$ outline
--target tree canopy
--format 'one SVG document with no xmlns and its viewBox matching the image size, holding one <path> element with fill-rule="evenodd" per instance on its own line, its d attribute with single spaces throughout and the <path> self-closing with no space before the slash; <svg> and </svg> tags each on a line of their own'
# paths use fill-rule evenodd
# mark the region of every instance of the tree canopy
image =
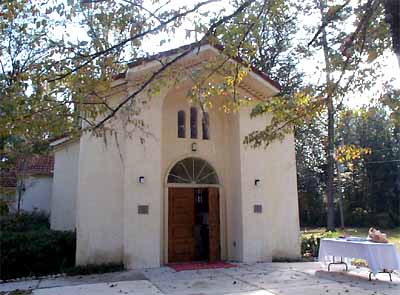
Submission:
<svg viewBox="0 0 400 295">
<path fill-rule="evenodd" d="M 273 114 L 271 124 L 246 136 L 245 143 L 254 147 L 267 146 L 275 140 L 280 140 L 295 128 L 298 139 L 306 140 L 307 130 L 319 130 L 322 125 L 328 131 L 315 134 L 321 141 L 313 147 L 324 151 L 327 161 L 322 168 L 320 159 L 306 158 L 303 169 L 313 171 L 327 170 L 328 203 L 333 204 L 333 196 L 335 149 L 338 145 L 334 132 L 340 122 L 339 115 L 345 108 L 345 101 L 351 98 L 369 95 L 384 105 L 390 119 L 399 121 L 400 99 L 398 86 L 388 78 L 382 65 L 386 55 L 396 55 L 400 66 L 400 17 L 399 0 L 306 0 L 301 2 L 290 0 L 237 0 L 227 1 L 205 0 L 189 3 L 164 0 L 66 0 L 6 0 L 1 2 L 0 25 L 0 129 L 2 165 L 19 153 L 43 150 L 48 140 L 61 135 L 79 136 L 80 132 L 94 132 L 100 134 L 107 129 L 107 123 L 120 113 L 135 113 L 134 102 L 139 94 L 157 92 L 160 81 L 174 74 L 174 79 L 180 78 L 173 69 L 176 64 L 192 50 L 205 42 L 221 46 L 226 57 L 214 61 L 193 76 L 192 100 L 204 108 L 215 95 L 226 94 L 228 109 L 237 109 L 243 102 L 235 89 L 252 66 L 265 72 L 282 85 L 280 94 L 256 105 L 251 115 Z M 126 70 L 128 62 L 138 62 L 152 53 L 151 46 L 173 43 L 175 39 L 190 43 L 169 60 L 160 60 L 160 68 L 142 81 L 136 90 L 116 105 L 110 105 L 103 94 L 109 90 L 114 76 Z M 344 158 L 352 153 L 366 154 L 365 146 L 355 146 L 338 150 Z M 224 67 L 224 81 L 210 81 L 210 75 Z M 240 58 L 244 63 L 234 66 L 225 61 L 230 58 Z"/>
</svg>

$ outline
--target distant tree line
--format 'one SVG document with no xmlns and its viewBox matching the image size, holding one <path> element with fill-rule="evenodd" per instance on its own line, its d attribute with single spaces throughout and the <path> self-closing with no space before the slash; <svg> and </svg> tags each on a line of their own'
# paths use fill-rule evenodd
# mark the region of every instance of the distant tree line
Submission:
<svg viewBox="0 0 400 295">
<path fill-rule="evenodd" d="M 345 226 L 357 226 L 361 227 L 376 226 L 384 228 L 400 226 L 400 125 L 393 121 L 385 108 L 378 106 L 372 106 L 353 110 L 341 111 L 336 128 L 336 149 L 345 146 L 355 146 L 368 149 L 369 152 L 361 155 L 354 153 L 342 161 L 344 170 L 341 174 L 336 168 L 335 175 L 335 204 L 336 226 L 340 226 L 339 199 L 343 199 L 343 212 Z M 326 156 L 322 140 L 326 135 L 323 129 L 317 127 L 323 123 L 314 122 L 313 126 L 298 129 L 296 135 L 296 148 L 297 152 L 300 218 L 301 226 L 309 227 L 326 226 L 326 214 L 325 175 Z"/>
</svg>

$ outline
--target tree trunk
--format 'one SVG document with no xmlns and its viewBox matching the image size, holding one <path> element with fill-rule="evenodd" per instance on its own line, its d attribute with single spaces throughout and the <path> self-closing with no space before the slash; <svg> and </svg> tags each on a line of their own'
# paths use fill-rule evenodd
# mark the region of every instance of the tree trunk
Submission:
<svg viewBox="0 0 400 295">
<path fill-rule="evenodd" d="M 343 196 L 344 192 L 342 187 L 341 174 L 342 172 L 338 164 L 337 166 L 338 183 L 339 191 L 339 196 L 338 201 L 339 205 L 340 217 L 340 222 L 341 228 L 343 231 L 345 227 L 344 224 L 344 213 Z"/>
<path fill-rule="evenodd" d="M 22 190 L 20 185 L 18 185 L 17 188 L 18 193 L 17 196 L 18 194 L 17 203 L 17 210 L 16 215 L 18 216 L 20 215 L 20 211 L 22 196 Z"/>
<path fill-rule="evenodd" d="M 398 206 L 397 211 L 398 220 L 400 221 L 400 163 L 397 163 L 397 176 L 396 178 L 394 191 L 397 196 L 397 202 Z M 400 123 L 398 122 L 396 122 L 393 132 L 395 143 L 397 143 L 397 146 L 400 146 Z M 395 155 L 397 159 L 400 158 L 400 152 L 398 149 Z"/>
<path fill-rule="evenodd" d="M 400 68 L 400 0 L 384 0 L 385 17 L 385 21 L 388 23 L 390 30 L 392 41 L 393 50 L 396 55 L 398 62 Z M 398 144 L 400 141 L 398 135 L 400 126 L 397 123 L 394 130 L 394 135 Z M 398 164 L 397 167 L 399 173 L 398 174 L 396 183 L 397 187 L 396 189 L 400 192 L 400 164 Z M 399 203 L 398 213 L 400 214 L 400 198 Z"/>
<path fill-rule="evenodd" d="M 400 68 L 400 1 L 398 0 L 385 0 L 384 3 L 385 15 L 385 19 L 389 26 L 392 39 L 392 43 L 394 54 L 395 52 Z"/>
<path fill-rule="evenodd" d="M 326 96 L 325 103 L 327 108 L 328 116 L 328 132 L 327 155 L 327 181 L 326 185 L 327 203 L 327 230 L 331 231 L 335 231 L 334 199 L 334 168 L 335 164 L 334 153 L 334 128 L 335 124 L 334 117 L 334 112 L 333 97 L 332 88 L 333 84 L 331 74 L 331 67 L 329 55 L 329 50 L 327 38 L 327 33 L 325 27 L 326 26 L 322 26 L 322 46 L 324 53 L 325 66 L 326 70 Z M 325 21 L 325 16 L 324 9 L 326 6 L 325 0 L 319 0 L 319 5 L 321 16 L 321 23 L 323 24 Z"/>
<path fill-rule="evenodd" d="M 25 181 L 27 169 L 27 163 L 25 159 L 23 159 L 20 167 L 17 167 L 17 196 L 18 194 L 17 201 L 17 213 L 18 217 L 20 215 L 22 198 L 25 191 Z"/>
<path fill-rule="evenodd" d="M 334 153 L 334 116 L 332 96 L 328 95 L 327 103 L 328 109 L 328 143 L 327 147 L 328 151 L 327 170 L 327 214 L 327 229 L 331 231 L 335 230 L 335 226 L 334 203 L 334 168 L 335 164 Z"/>
</svg>

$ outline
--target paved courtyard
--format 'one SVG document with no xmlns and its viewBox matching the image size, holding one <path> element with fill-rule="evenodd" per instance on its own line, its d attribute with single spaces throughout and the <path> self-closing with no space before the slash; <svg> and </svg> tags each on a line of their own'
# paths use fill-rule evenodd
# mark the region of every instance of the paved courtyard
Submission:
<svg viewBox="0 0 400 295">
<path fill-rule="evenodd" d="M 125 294 L 136 295 L 141 294 L 145 295 L 158 294 L 187 294 L 194 295 L 209 294 L 258 295 L 281 294 L 305 294 L 309 295 L 318 294 L 364 294 L 377 295 L 381 294 L 394 295 L 400 295 L 400 277 L 397 273 L 393 275 L 393 282 L 390 283 L 388 274 L 379 274 L 377 280 L 368 281 L 368 270 L 364 268 L 353 268 L 347 273 L 341 271 L 341 266 L 333 266 L 333 271 L 327 272 L 326 268 L 318 263 L 258 263 L 254 264 L 239 264 L 236 268 L 188 271 L 177 272 L 167 267 L 98 275 L 71 277 L 67 277 L 0 284 L 0 294 L 7 294 L 14 289 L 25 290 L 32 290 L 33 295 L 65 295 L 69 294 L 80 295 L 116 295 Z"/>
</svg>

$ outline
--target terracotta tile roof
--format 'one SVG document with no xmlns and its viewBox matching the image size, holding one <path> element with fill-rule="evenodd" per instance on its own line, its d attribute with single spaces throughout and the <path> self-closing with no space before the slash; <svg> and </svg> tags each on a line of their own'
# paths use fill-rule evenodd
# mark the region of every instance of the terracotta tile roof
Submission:
<svg viewBox="0 0 400 295">
<path fill-rule="evenodd" d="M 49 176 L 53 176 L 54 164 L 54 157 L 52 156 L 34 155 L 19 159 L 17 162 L 17 169 L 3 168 L 0 171 L 0 188 L 15 188 L 17 184 L 17 170 L 20 174 L 22 172 L 23 162 L 26 161 L 26 175 L 31 176 L 40 175 L 45 176 L 45 175 Z"/>
<path fill-rule="evenodd" d="M 185 45 L 177 48 L 162 52 L 156 54 L 148 57 L 139 58 L 133 62 L 128 63 L 128 68 L 132 68 L 143 64 L 152 61 L 157 60 L 161 58 L 170 56 L 175 54 L 179 52 L 191 49 L 195 49 L 198 44 L 196 43 L 190 43 L 192 44 Z M 261 78 L 266 81 L 272 85 L 280 91 L 281 91 L 281 87 L 278 82 L 273 80 L 265 73 L 253 66 L 250 66 L 251 70 Z M 212 44 L 205 42 L 199 46 L 209 45 L 217 49 L 222 53 L 224 49 L 224 47 L 220 45 L 216 44 Z M 123 72 L 118 74 L 113 77 L 115 80 L 125 78 L 127 72 Z M 238 57 L 233 58 L 236 62 L 241 64 L 247 66 L 247 62 Z"/>
<path fill-rule="evenodd" d="M 29 175 L 51 175 L 53 174 L 54 166 L 54 157 L 52 156 L 34 155 L 31 156 L 19 159 L 17 165 L 18 171 L 22 172 L 24 160 L 25 162 L 26 160 L 26 174 Z"/>
<path fill-rule="evenodd" d="M 15 188 L 17 184 L 17 180 L 15 170 L 2 168 L 0 174 L 1 172 L 0 179 L 0 187 L 3 188 Z"/>
</svg>

